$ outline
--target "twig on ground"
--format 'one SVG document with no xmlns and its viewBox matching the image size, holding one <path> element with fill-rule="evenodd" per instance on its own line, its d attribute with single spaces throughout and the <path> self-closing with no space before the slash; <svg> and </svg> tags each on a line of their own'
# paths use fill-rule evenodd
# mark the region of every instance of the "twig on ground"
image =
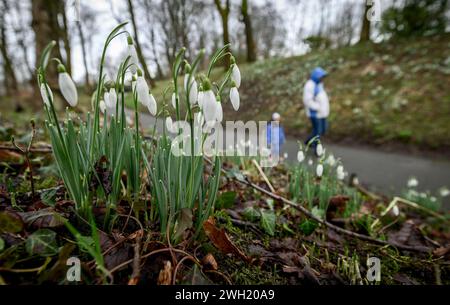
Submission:
<svg viewBox="0 0 450 305">
<path fill-rule="evenodd" d="M 268 178 L 265 174 L 264 172 L 258 163 L 255 159 L 252 159 L 252 162 L 255 166 L 269 188 L 272 193 L 275 193 L 275 189 L 274 188 L 270 182 Z"/>
</svg>

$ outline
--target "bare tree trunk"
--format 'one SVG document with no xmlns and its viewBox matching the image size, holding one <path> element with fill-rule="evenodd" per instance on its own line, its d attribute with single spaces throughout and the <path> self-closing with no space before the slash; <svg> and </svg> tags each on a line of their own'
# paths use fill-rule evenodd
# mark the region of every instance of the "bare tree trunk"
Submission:
<svg viewBox="0 0 450 305">
<path fill-rule="evenodd" d="M 5 15 L 8 10 L 8 5 L 5 0 L 3 0 L 2 3 L 3 8 L 0 17 L 0 52 L 3 60 L 4 80 L 4 84 L 7 95 L 11 96 L 17 93 L 18 89 L 18 85 L 16 76 L 11 59 L 8 53 L 6 33 Z"/>
<path fill-rule="evenodd" d="M 67 17 L 65 9 L 65 1 L 60 1 L 59 3 L 58 12 L 62 17 L 62 22 L 63 20 L 62 26 L 59 27 L 62 39 L 64 44 L 64 48 L 66 56 L 66 68 L 68 73 L 71 74 L 72 72 L 71 51 L 69 33 L 67 19 Z"/>
<path fill-rule="evenodd" d="M 82 22 L 78 21 L 76 23 L 81 45 L 83 59 L 83 63 L 85 71 L 85 90 L 86 92 L 90 91 L 90 86 L 89 71 L 88 67 L 87 58 L 86 43 L 81 23 Z"/>
<path fill-rule="evenodd" d="M 226 0 L 225 5 L 223 7 L 220 0 L 214 0 L 216 6 L 219 12 L 221 19 L 222 23 L 223 35 L 222 33 L 223 42 L 224 46 L 230 43 L 229 33 L 228 20 L 229 15 L 230 11 L 230 0 Z M 230 56 L 226 56 L 224 61 L 223 63 L 225 68 L 229 67 L 230 63 Z M 228 46 L 228 50 L 229 52 L 229 48 Z"/>
<path fill-rule="evenodd" d="M 364 4 L 365 6 L 364 13 L 362 17 L 362 27 L 361 31 L 360 38 L 359 42 L 365 42 L 370 41 L 371 26 L 370 21 L 367 17 L 368 12 L 370 8 L 370 6 L 366 4 Z"/>
<path fill-rule="evenodd" d="M 245 25 L 246 40 L 247 50 L 247 60 L 248 62 L 252 62 L 256 61 L 256 46 L 253 35 L 253 31 L 251 23 L 251 19 L 249 14 L 248 11 L 248 1 L 246 0 L 242 0 L 241 11 L 244 25 Z"/>
<path fill-rule="evenodd" d="M 150 84 L 153 86 L 156 84 L 151 76 L 144 58 L 142 51 L 141 45 L 138 38 L 138 33 L 137 28 L 134 11 L 133 5 L 131 0 L 128 0 L 128 7 L 130 15 L 132 25 L 134 33 L 134 40 L 137 53 L 140 62 L 144 72 L 145 77 L 149 80 Z"/>
</svg>

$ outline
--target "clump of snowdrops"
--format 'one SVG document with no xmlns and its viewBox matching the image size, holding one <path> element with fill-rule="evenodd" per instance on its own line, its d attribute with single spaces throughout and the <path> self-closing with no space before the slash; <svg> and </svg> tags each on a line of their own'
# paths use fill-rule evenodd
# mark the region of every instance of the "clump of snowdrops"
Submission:
<svg viewBox="0 0 450 305">
<path fill-rule="evenodd" d="M 85 120 L 77 118 L 75 122 L 69 109 L 64 120 L 61 124 L 56 111 L 53 94 L 46 78 L 47 67 L 55 63 L 59 72 L 58 83 L 62 95 L 72 108 L 77 106 L 78 98 L 76 86 L 59 59 L 51 58 L 51 52 L 56 43 L 52 41 L 44 50 L 38 71 L 38 81 L 47 117 L 46 126 L 49 132 L 54 155 L 61 177 L 78 214 L 88 219 L 95 226 L 91 208 L 96 205 L 106 205 L 105 227 L 110 226 L 117 206 L 124 198 L 132 208 L 139 202 L 145 202 L 144 217 L 145 222 L 158 222 L 162 233 L 173 241 L 180 240 L 188 229 L 198 234 L 203 222 L 212 214 L 218 191 L 221 168 L 220 157 L 213 157 L 213 166 L 207 166 L 202 155 L 194 154 L 194 149 L 202 146 L 211 126 L 223 120 L 222 103 L 227 92 L 235 111 L 239 108 L 239 88 L 241 81 L 240 71 L 226 45 L 213 55 L 205 75 L 197 75 L 197 67 L 204 54 L 201 50 L 191 64 L 184 58 L 185 48 L 179 50 L 172 68 L 173 87 L 172 104 L 176 111 L 176 122 L 165 116 L 166 128 L 162 136 L 146 141 L 139 126 L 139 104 L 146 106 L 151 115 L 161 117 L 168 112 L 165 104 L 158 113 L 158 105 L 142 73 L 131 36 L 125 29 L 126 23 L 122 23 L 112 30 L 105 42 L 100 62 L 97 87 L 92 96 L 92 113 L 87 113 Z M 126 57 L 119 65 L 115 79 L 111 81 L 104 72 L 106 53 L 111 41 L 127 34 L 128 52 Z M 172 141 L 167 133 L 181 134 L 180 123 L 189 124 L 191 133 L 189 140 L 176 144 L 191 150 L 190 154 L 178 156 L 171 153 Z M 231 64 L 220 83 L 211 83 L 210 76 L 212 69 L 228 55 L 231 59 Z M 133 126 L 127 125 L 127 112 L 125 108 L 125 100 L 128 95 L 125 84 L 130 80 L 131 84 L 134 115 Z M 179 89 L 178 80 L 184 74 L 184 87 Z M 76 233 L 76 229 L 69 224 L 71 231 Z M 90 249 L 95 257 L 96 249 Z M 187 113 L 182 113 L 182 104 Z"/>
</svg>

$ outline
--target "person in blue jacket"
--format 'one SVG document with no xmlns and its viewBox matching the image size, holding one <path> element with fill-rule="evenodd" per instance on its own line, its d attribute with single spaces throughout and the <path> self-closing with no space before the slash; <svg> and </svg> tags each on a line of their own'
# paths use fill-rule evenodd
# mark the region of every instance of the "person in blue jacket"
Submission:
<svg viewBox="0 0 450 305">
<path fill-rule="evenodd" d="M 324 135 L 327 129 L 327 119 L 330 109 L 328 96 L 324 88 L 323 79 L 327 76 L 327 72 L 319 66 L 312 71 L 309 79 L 305 84 L 303 94 L 303 101 L 305 108 L 307 117 L 310 119 L 312 126 L 312 132 L 304 144 L 308 144 L 313 138 L 317 139 L 310 145 L 315 148 L 319 138 Z"/>
<path fill-rule="evenodd" d="M 272 122 L 269 122 L 267 126 L 267 143 L 271 150 L 271 156 L 275 155 L 279 156 L 282 145 L 285 143 L 285 135 L 284 130 L 280 123 L 281 117 L 279 113 L 276 112 L 272 114 L 272 121 L 277 122 L 277 124 L 272 124 Z"/>
</svg>

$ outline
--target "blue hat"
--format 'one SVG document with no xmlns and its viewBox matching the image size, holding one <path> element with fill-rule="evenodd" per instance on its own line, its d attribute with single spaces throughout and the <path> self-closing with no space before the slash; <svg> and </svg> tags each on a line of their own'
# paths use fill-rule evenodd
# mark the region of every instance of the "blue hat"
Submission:
<svg viewBox="0 0 450 305">
<path fill-rule="evenodd" d="M 322 79 L 326 76 L 327 76 L 327 72 L 323 69 L 320 67 L 316 67 L 312 72 L 310 78 L 316 83 L 320 83 Z"/>
</svg>

